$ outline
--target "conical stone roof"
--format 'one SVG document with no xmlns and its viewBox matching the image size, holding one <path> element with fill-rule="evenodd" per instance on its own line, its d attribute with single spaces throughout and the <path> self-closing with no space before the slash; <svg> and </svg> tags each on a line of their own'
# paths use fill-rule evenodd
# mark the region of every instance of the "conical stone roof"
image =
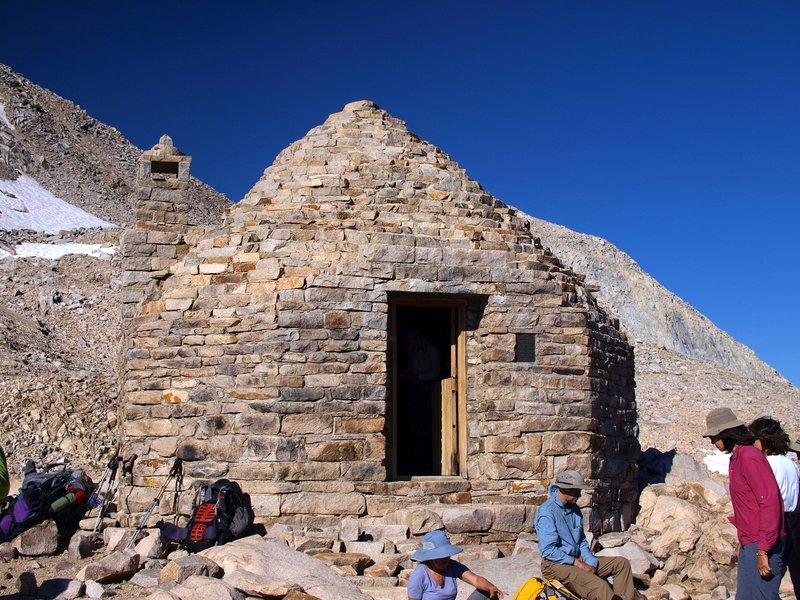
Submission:
<svg viewBox="0 0 800 600">
<path fill-rule="evenodd" d="M 282 151 L 247 195 L 231 212 L 229 223 L 235 229 L 274 222 L 289 227 L 312 224 L 316 227 L 406 233 L 451 239 L 466 238 L 488 249 L 492 247 L 504 250 L 533 245 L 527 226 L 517 213 L 489 194 L 443 151 L 408 131 L 404 122 L 392 116 L 370 101 L 358 101 L 347 105 L 305 136 Z"/>
</svg>

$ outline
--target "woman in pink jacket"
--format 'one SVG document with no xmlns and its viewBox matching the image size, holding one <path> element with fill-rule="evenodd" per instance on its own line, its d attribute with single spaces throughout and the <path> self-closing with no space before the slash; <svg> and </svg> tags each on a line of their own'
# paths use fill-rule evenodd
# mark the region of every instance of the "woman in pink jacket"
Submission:
<svg viewBox="0 0 800 600">
<path fill-rule="evenodd" d="M 707 430 L 704 435 L 721 451 L 731 453 L 729 472 L 729 485 L 734 514 L 729 518 L 736 528 L 740 546 L 738 564 L 736 600 L 779 600 L 779 587 L 784 567 L 782 557 L 784 537 L 784 508 L 777 482 L 763 453 L 753 446 L 756 439 L 729 408 L 719 408 L 711 411 L 706 418 Z"/>
</svg>

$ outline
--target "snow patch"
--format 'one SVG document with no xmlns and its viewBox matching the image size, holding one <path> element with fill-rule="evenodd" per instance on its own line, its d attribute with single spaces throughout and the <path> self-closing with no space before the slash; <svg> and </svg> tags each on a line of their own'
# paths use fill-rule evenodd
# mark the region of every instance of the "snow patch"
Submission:
<svg viewBox="0 0 800 600">
<path fill-rule="evenodd" d="M 43 188 L 35 179 L 23 173 L 14 181 L 0 179 L 0 230 L 26 229 L 53 234 L 63 230 L 71 230 L 81 228 L 117 228 L 114 224 L 103 220 L 55 196 Z"/>
<path fill-rule="evenodd" d="M 7 127 L 13 131 L 15 128 L 14 126 L 7 117 L 4 106 L 2 102 L 0 102 L 0 122 L 4 123 Z"/>
<path fill-rule="evenodd" d="M 10 195 L 0 190 L 0 211 L 6 210 L 7 211 L 28 212 L 27 208 L 22 200 L 12 195 Z"/>
<path fill-rule="evenodd" d="M 711 455 L 704 457 L 703 461 L 709 471 L 725 475 L 728 475 L 728 471 L 731 455 L 730 453 L 724 453 L 717 450 Z"/>
<path fill-rule="evenodd" d="M 114 254 L 119 248 L 112 245 L 71 243 L 48 244 L 44 243 L 23 243 L 15 246 L 15 254 L 12 254 L 0 248 L 0 258 L 21 258 L 38 257 L 52 260 L 56 260 L 66 255 L 73 254 L 81 254 L 98 258 L 107 258 Z"/>
</svg>

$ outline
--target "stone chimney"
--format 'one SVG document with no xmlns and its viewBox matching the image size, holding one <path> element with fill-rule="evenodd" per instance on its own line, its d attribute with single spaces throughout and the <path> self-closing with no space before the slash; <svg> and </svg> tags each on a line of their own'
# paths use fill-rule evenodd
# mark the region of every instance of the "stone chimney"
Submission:
<svg viewBox="0 0 800 600">
<path fill-rule="evenodd" d="M 134 226 L 123 234 L 122 240 L 123 272 L 122 304 L 123 308 L 123 328 L 127 329 L 139 303 L 158 283 L 169 276 L 171 267 L 188 249 L 185 239 L 188 228 L 188 195 L 191 158 L 175 148 L 171 139 L 166 133 L 152 149 L 143 153 L 138 162 Z"/>
</svg>

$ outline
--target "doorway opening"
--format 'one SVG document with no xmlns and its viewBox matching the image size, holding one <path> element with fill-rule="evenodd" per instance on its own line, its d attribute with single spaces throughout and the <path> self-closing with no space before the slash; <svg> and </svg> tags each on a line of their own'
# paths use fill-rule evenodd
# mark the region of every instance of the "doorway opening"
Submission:
<svg viewBox="0 0 800 600">
<path fill-rule="evenodd" d="M 466 303 L 452 300 L 425 300 L 409 298 L 390 302 L 392 354 L 391 369 L 392 393 L 392 471 L 395 478 L 400 479 L 423 476 L 453 476 L 465 473 L 466 423 L 466 376 L 464 321 Z"/>
</svg>

